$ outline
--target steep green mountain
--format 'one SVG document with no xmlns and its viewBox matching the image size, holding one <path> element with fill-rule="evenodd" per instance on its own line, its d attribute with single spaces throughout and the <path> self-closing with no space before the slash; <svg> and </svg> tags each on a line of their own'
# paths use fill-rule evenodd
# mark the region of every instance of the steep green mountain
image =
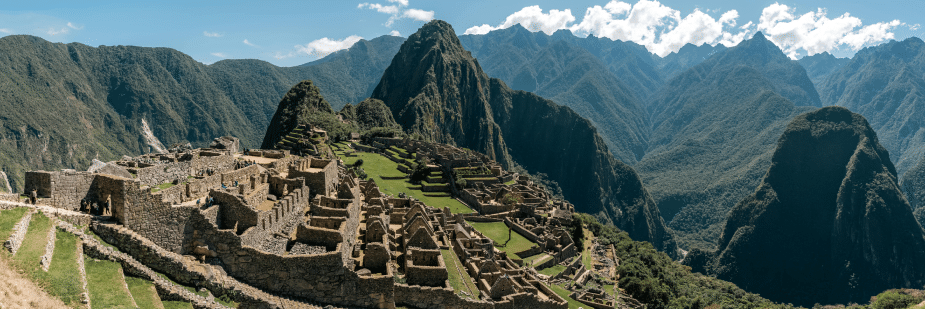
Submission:
<svg viewBox="0 0 925 309">
<path fill-rule="evenodd" d="M 673 78 L 684 71 L 708 59 L 714 55 L 725 51 L 728 48 L 722 44 L 718 44 L 715 46 L 705 44 L 698 46 L 688 43 L 683 46 L 678 52 L 673 52 L 663 58 L 656 58 L 658 68 L 667 79 Z"/>
<path fill-rule="evenodd" d="M 862 115 L 869 120 L 883 144 L 890 152 L 900 176 L 915 165 L 925 153 L 925 42 L 918 38 L 912 37 L 900 42 L 893 41 L 861 50 L 845 66 L 833 73 L 820 84 L 819 91 L 825 104 L 844 106 Z"/>
<path fill-rule="evenodd" d="M 851 60 L 850 58 L 837 58 L 827 52 L 823 52 L 812 56 L 807 56 L 798 60 L 798 63 L 806 69 L 807 74 L 816 86 L 818 87 L 822 81 L 832 73 L 841 68 Z"/>
<path fill-rule="evenodd" d="M 565 197 L 581 211 L 591 213 L 611 221 L 637 240 L 652 242 L 656 248 L 674 255 L 676 246 L 650 197 L 632 168 L 615 159 L 591 123 L 571 110 L 531 93 L 509 89 L 501 80 L 488 77 L 471 54 L 462 47 L 451 26 L 443 21 L 435 20 L 425 25 L 407 39 L 384 74 L 372 97 L 383 101 L 391 110 L 398 124 L 410 133 L 417 133 L 429 140 L 453 144 L 482 152 L 506 166 L 516 162 L 528 170 L 544 173 L 560 184 Z"/>
<path fill-rule="evenodd" d="M 759 32 L 755 37 L 714 56 L 675 77 L 654 98 L 650 105 L 653 128 L 646 156 L 635 166 L 671 228 L 679 232 L 679 239 L 685 247 L 712 247 L 727 212 L 740 200 L 749 194 L 767 169 L 776 140 L 792 117 L 814 108 L 800 105 L 819 106 L 819 99 L 803 68 L 788 58 Z"/>
<path fill-rule="evenodd" d="M 459 38 L 465 49 L 470 50 L 484 68 L 486 73 L 502 80 L 513 89 L 528 91 L 569 107 L 593 123 L 615 157 L 624 162 L 633 164 L 643 155 L 649 127 L 641 97 L 646 97 L 656 90 L 663 82 L 649 53 L 638 45 L 594 37 L 577 38 L 568 31 L 561 30 L 549 36 L 541 32 L 533 33 L 518 25 L 506 29 L 496 30 L 484 35 L 464 35 Z"/>
<path fill-rule="evenodd" d="M 142 133 L 142 120 L 146 120 L 155 136 L 166 144 L 189 142 L 203 147 L 216 136 L 232 135 L 240 138 L 245 147 L 254 147 L 262 141 L 260 134 L 269 123 L 281 96 L 300 80 L 312 78 L 330 92 L 336 107 L 366 98 L 403 40 L 397 37 L 384 37 L 356 43 L 353 48 L 329 56 L 322 61 L 298 67 L 280 68 L 259 60 L 227 60 L 206 66 L 173 49 L 124 46 L 101 46 L 96 48 L 77 43 L 65 44 L 51 43 L 37 37 L 15 35 L 0 38 L 0 86 L 0 152 L 0 168 L 8 173 L 14 190 L 21 190 L 24 172 L 28 170 L 70 168 L 85 169 L 93 158 L 112 160 L 124 154 L 137 154 L 149 151 Z"/>
<path fill-rule="evenodd" d="M 732 282 L 746 290 L 775 301 L 807 306 L 817 303 L 863 302 L 880 291 L 897 287 L 913 288 L 925 285 L 925 233 L 913 217 L 911 209 L 900 191 L 895 170 L 886 149 L 879 144 L 876 134 L 863 117 L 841 107 L 827 107 L 795 117 L 781 136 L 766 174 L 754 193 L 743 200 L 730 211 L 716 252 L 693 250 L 686 261 L 696 271 L 702 271 Z"/>
<path fill-rule="evenodd" d="M 321 94 L 320 90 L 313 84 L 311 80 L 305 80 L 292 87 L 281 100 L 266 132 L 261 148 L 264 149 L 271 149 L 284 137 L 299 126 L 308 123 L 311 118 L 322 117 L 329 118 L 326 122 L 337 122 L 336 118 L 330 105 Z M 310 123 L 316 125 L 320 125 L 317 123 Z"/>
<path fill-rule="evenodd" d="M 920 224 L 921 225 L 925 226 L 925 157 L 924 155 L 916 166 L 910 169 L 902 176 L 900 184 L 905 195 L 913 210 L 913 213 Z"/>
</svg>

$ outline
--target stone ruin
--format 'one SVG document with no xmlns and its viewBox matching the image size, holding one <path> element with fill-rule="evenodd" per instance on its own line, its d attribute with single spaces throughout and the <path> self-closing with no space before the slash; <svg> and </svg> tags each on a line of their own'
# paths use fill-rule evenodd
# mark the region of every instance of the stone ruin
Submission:
<svg viewBox="0 0 925 309">
<path fill-rule="evenodd" d="M 567 308 L 567 303 L 547 286 L 543 277 L 495 248 L 491 240 L 472 228 L 466 220 L 503 220 L 484 216 L 451 214 L 449 209 L 434 209 L 413 198 L 397 198 L 383 194 L 375 182 L 357 179 L 339 160 L 293 155 L 286 150 L 250 150 L 238 153 L 235 143 L 218 142 L 213 148 L 190 149 L 164 154 L 149 154 L 105 163 L 88 171 L 35 171 L 26 173 L 25 190 L 34 194 L 34 203 L 87 213 L 93 219 L 89 229 L 132 257 L 174 278 L 200 278 L 195 284 L 244 291 L 254 290 L 293 300 L 305 300 L 341 306 L 372 308 L 392 308 L 402 305 L 424 308 Z M 502 189 L 523 196 L 523 202 L 502 213 L 504 222 L 540 245 L 531 249 L 552 253 L 555 262 L 575 253 L 570 237 L 559 228 L 572 209 L 567 203 L 549 201 L 548 195 L 522 178 L 516 184 Z M 490 192 L 514 176 L 498 170 L 483 156 L 444 145 L 420 143 L 414 149 L 431 157 L 440 169 L 488 164 L 500 183 L 480 186 L 478 192 Z M 463 297 L 450 285 L 448 271 L 463 271 L 470 275 L 483 298 Z M 458 256 L 461 269 L 449 270 L 445 260 L 449 251 Z M 210 278 L 189 265 L 204 265 L 215 272 Z M 210 280 L 226 277 L 220 284 Z"/>
</svg>

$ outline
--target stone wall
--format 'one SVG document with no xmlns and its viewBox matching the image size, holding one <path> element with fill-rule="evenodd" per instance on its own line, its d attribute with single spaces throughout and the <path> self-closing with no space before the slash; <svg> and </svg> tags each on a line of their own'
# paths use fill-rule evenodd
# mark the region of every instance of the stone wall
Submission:
<svg viewBox="0 0 925 309">
<path fill-rule="evenodd" d="M 200 155 L 188 161 L 162 163 L 152 166 L 132 169 L 136 175 L 136 179 L 140 181 L 143 186 L 155 186 L 173 181 L 179 179 L 183 180 L 188 176 L 197 174 L 201 171 L 205 171 L 209 170 L 213 171 L 213 175 L 217 175 L 234 169 L 234 157 L 230 155 L 222 155 L 214 156 Z"/>
<path fill-rule="evenodd" d="M 115 183 L 121 186 L 120 192 L 124 192 L 124 205 L 120 210 L 114 202 L 113 214 L 123 225 L 167 250 L 177 253 L 183 253 L 183 243 L 187 229 L 187 223 L 191 213 L 196 212 L 198 208 L 194 206 L 174 206 L 161 200 L 160 196 L 150 193 L 149 189 L 142 190 L 138 181 L 122 180 Z"/>
<path fill-rule="evenodd" d="M 251 227 L 257 226 L 258 222 L 258 212 L 254 209 L 248 206 L 242 195 L 229 193 L 222 190 L 211 190 L 208 195 L 214 199 L 214 204 L 218 205 L 217 209 L 217 222 L 222 223 L 217 226 L 222 229 L 232 229 L 237 225 L 237 232 L 240 233 Z"/>
<path fill-rule="evenodd" d="M 215 251 L 228 274 L 245 283 L 265 291 L 347 306 L 373 307 L 394 302 L 391 290 L 392 278 L 388 277 L 361 278 L 344 265 L 343 253 L 349 255 L 349 249 L 341 247 L 339 251 L 320 254 L 278 256 L 242 244 L 241 239 L 230 230 L 220 230 L 197 211 L 192 217 L 191 221 L 196 237 L 190 240 L 206 243 L 210 249 Z"/>
<path fill-rule="evenodd" d="M 58 172 L 34 171 L 26 172 L 25 185 L 25 189 L 24 193 L 28 195 L 35 189 L 39 197 L 50 198 L 44 203 L 60 208 L 71 210 L 75 210 L 79 209 L 81 200 L 87 198 L 90 194 L 95 174 L 70 170 L 66 170 Z"/>
</svg>

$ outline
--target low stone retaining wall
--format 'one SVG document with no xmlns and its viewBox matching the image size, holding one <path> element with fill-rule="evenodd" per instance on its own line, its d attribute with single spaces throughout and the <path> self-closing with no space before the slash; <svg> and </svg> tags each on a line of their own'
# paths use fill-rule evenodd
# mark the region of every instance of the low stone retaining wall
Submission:
<svg viewBox="0 0 925 309">
<path fill-rule="evenodd" d="M 36 211 L 30 211 L 24 215 L 22 219 L 14 226 L 12 234 L 9 239 L 4 242 L 4 247 L 8 250 L 14 255 L 19 249 L 26 234 L 28 226 L 32 216 Z"/>
</svg>

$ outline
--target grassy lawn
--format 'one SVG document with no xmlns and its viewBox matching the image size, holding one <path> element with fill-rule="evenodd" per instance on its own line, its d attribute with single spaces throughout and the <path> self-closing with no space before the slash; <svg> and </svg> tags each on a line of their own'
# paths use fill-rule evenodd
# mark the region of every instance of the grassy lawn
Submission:
<svg viewBox="0 0 925 309">
<path fill-rule="evenodd" d="M 399 192 L 403 192 L 421 201 L 431 207 L 442 209 L 445 207 L 449 207 L 452 213 L 472 213 L 474 211 L 459 201 L 451 197 L 445 197 L 426 196 L 422 191 L 408 188 L 415 187 L 404 179 L 382 179 L 383 176 L 388 177 L 398 177 L 407 175 L 397 170 L 398 164 L 381 155 L 372 153 L 361 152 L 357 152 L 355 157 L 340 157 L 344 161 L 345 165 L 352 165 L 357 161 L 362 159 L 364 163 L 360 166 L 365 170 L 369 177 L 373 179 L 383 193 L 398 196 Z"/>
<path fill-rule="evenodd" d="M 27 232 L 19 249 L 14 256 L 14 265 L 34 278 L 34 272 L 39 271 L 44 272 L 40 267 L 39 262 L 42 255 L 44 254 L 49 230 L 52 226 L 50 219 L 40 212 L 32 216 Z"/>
<path fill-rule="evenodd" d="M 139 278 L 126 276 L 125 279 L 131 293 L 137 304 L 140 309 L 157 309 L 162 307 L 160 299 L 152 282 Z"/>
<path fill-rule="evenodd" d="M 566 267 L 562 265 L 557 265 L 538 271 L 541 275 L 542 274 L 550 276 L 554 276 L 560 273 L 565 270 Z"/>
<path fill-rule="evenodd" d="M 506 185 L 512 185 L 516 184 L 516 179 L 503 183 Z"/>
<path fill-rule="evenodd" d="M 12 209 L 0 211 L 0 241 L 6 241 L 10 236 L 13 232 L 14 225 L 20 221 L 27 211 L 27 208 L 21 207 Z"/>
<path fill-rule="evenodd" d="M 100 260 L 96 260 L 85 256 L 85 269 L 87 277 L 89 293 L 93 308 L 136 308 L 132 302 L 129 294 L 123 286 L 122 274 L 120 273 L 121 265 L 115 262 Z"/>
<path fill-rule="evenodd" d="M 494 241 L 498 245 L 504 244 L 508 239 L 508 226 L 503 222 L 476 222 L 466 221 L 474 228 Z M 519 259 L 521 258 L 514 253 L 529 249 L 536 244 L 527 239 L 515 231 L 511 231 L 511 239 L 505 247 L 499 247 L 500 250 L 508 253 L 511 258 Z"/>
<path fill-rule="evenodd" d="M 152 193 L 169 188 L 176 185 L 171 182 L 169 182 L 167 183 L 161 184 L 156 186 L 156 187 L 151 190 Z"/>
<path fill-rule="evenodd" d="M 164 301 L 163 304 L 165 309 L 193 309 L 193 307 L 190 303 L 178 301 Z"/>
<path fill-rule="evenodd" d="M 580 307 L 584 307 L 585 305 L 569 297 L 570 292 L 561 287 L 557 285 L 549 285 L 550 289 L 551 289 L 558 295 L 564 299 L 568 302 L 568 308 L 572 309 L 576 309 Z"/>
<path fill-rule="evenodd" d="M 593 236 L 587 236 L 589 235 L 593 235 L 591 231 L 582 227 L 586 236 L 585 238 L 583 251 L 582 252 L 582 263 L 586 269 L 591 270 L 593 269 L 592 264 L 593 254 L 592 256 L 591 248 L 593 245 Z"/>
<path fill-rule="evenodd" d="M 466 291 L 476 299 L 479 299 L 480 293 L 474 282 L 461 264 L 459 265 L 460 262 L 457 256 L 453 250 L 441 250 L 447 269 L 451 286 L 453 287 L 457 294 L 463 296 L 462 292 Z M 457 266 L 459 266 L 459 271 L 457 271 Z"/>
<path fill-rule="evenodd" d="M 524 265 L 527 266 L 536 265 L 541 264 L 553 258 L 553 257 L 549 255 L 544 253 L 540 253 L 532 256 L 523 258 Z"/>
</svg>

